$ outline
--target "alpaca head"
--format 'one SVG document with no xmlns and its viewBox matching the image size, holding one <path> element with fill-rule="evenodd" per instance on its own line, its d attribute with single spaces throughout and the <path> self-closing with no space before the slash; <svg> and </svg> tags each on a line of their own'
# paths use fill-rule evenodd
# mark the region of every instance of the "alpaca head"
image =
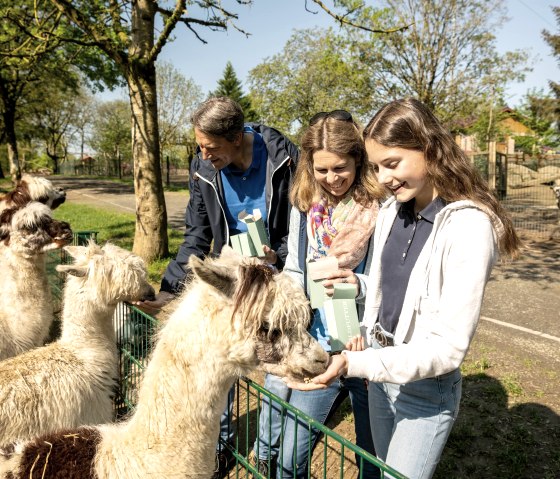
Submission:
<svg viewBox="0 0 560 479">
<path fill-rule="evenodd" d="M 51 209 L 42 203 L 31 202 L 20 208 L 16 207 L 3 210 L 0 214 L 0 242 L 16 254 L 28 257 L 38 255 L 50 250 L 61 248 L 72 241 L 73 235 L 68 223 L 53 219 Z"/>
<path fill-rule="evenodd" d="M 155 291 L 148 281 L 147 271 L 144 261 L 138 256 L 129 251 L 109 243 L 101 248 L 91 240 L 87 246 L 68 246 L 63 249 L 74 259 L 73 264 L 63 265 L 57 265 L 56 270 L 69 274 L 68 283 L 79 289 L 81 295 L 93 295 L 87 298 L 104 305 L 114 305 L 123 301 L 138 301 L 155 299 Z"/>
<path fill-rule="evenodd" d="M 252 258 L 244 258 L 234 253 L 229 247 L 225 247 L 219 258 L 202 260 L 192 255 L 189 260 L 189 265 L 194 275 L 193 281 L 202 281 L 218 293 L 224 300 L 223 311 L 227 311 L 231 329 L 232 346 L 228 358 L 242 369 L 256 367 L 282 377 L 288 377 L 299 380 L 317 375 L 325 371 L 328 359 L 328 355 L 320 345 L 307 331 L 310 319 L 310 306 L 302 288 L 284 273 L 276 274 L 259 260 Z"/>
<path fill-rule="evenodd" d="M 45 178 L 32 176 L 27 174 L 22 176 L 15 189 L 5 195 L 2 199 L 8 207 L 21 207 L 32 201 L 36 201 L 47 205 L 49 208 L 54 209 L 61 205 L 66 200 L 66 194 L 62 188 L 55 187 L 51 182 Z"/>
</svg>

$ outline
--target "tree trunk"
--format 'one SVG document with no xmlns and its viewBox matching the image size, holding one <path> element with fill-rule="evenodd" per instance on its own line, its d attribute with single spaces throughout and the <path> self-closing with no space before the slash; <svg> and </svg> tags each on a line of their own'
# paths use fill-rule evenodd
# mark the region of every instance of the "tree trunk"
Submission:
<svg viewBox="0 0 560 479">
<path fill-rule="evenodd" d="M 133 252 L 148 261 L 168 255 L 167 220 L 166 207 L 161 174 L 156 92 L 155 69 L 153 65 L 147 69 L 154 70 L 150 75 L 140 75 L 138 71 L 128 79 L 132 113 L 132 142 L 134 170 L 134 180 L 136 204 L 136 222 Z"/>
<path fill-rule="evenodd" d="M 14 184 L 21 178 L 21 172 L 15 127 L 15 110 L 6 106 L 3 116 L 9 164 L 11 178 Z"/>
</svg>

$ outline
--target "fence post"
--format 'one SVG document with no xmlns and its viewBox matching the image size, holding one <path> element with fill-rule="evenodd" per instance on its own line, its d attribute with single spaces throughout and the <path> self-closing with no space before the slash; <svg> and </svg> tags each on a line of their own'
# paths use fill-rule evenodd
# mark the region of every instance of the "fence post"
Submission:
<svg viewBox="0 0 560 479">
<path fill-rule="evenodd" d="M 491 191 L 496 191 L 496 142 L 491 140 L 488 144 L 488 184 Z"/>
</svg>

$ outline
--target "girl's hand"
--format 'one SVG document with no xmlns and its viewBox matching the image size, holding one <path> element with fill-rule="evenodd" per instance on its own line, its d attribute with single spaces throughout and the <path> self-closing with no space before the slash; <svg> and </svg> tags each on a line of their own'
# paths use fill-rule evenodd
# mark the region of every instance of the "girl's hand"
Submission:
<svg viewBox="0 0 560 479">
<path fill-rule="evenodd" d="M 347 344 L 345 346 L 347 350 L 352 351 L 362 351 L 366 349 L 365 346 L 365 342 L 364 338 L 360 335 L 357 335 L 349 340 Z"/>
<path fill-rule="evenodd" d="M 338 354 L 330 357 L 328 368 L 324 373 L 313 378 L 308 382 L 298 382 L 287 380 L 286 382 L 289 388 L 305 391 L 324 389 L 335 380 L 342 375 L 346 374 L 348 366 L 346 356 L 343 354 Z"/>
<path fill-rule="evenodd" d="M 322 284 L 325 287 L 327 296 L 332 296 L 334 292 L 334 284 L 339 283 L 343 283 L 352 284 L 356 286 L 356 295 L 358 295 L 360 290 L 360 283 L 357 277 L 352 270 L 348 269 L 341 269 L 329 274 L 325 279 Z"/>
</svg>

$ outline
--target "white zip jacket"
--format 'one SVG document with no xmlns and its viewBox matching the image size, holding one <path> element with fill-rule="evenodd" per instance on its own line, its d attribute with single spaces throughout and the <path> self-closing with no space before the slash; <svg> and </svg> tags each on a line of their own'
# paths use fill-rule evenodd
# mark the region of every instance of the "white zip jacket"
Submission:
<svg viewBox="0 0 560 479">
<path fill-rule="evenodd" d="M 394 339 L 395 346 L 358 352 L 346 351 L 349 377 L 364 377 L 376 382 L 388 382 L 400 384 L 444 374 L 458 368 L 464 359 L 478 323 L 485 287 L 498 256 L 497 239 L 503 232 L 502 222 L 492 213 L 468 199 L 449 204 L 436 215 L 432 232 L 426 242 L 411 273 Z M 383 206 L 377 219 L 374 237 L 374 254 L 368 285 L 364 321 L 368 331 L 367 339 L 377 319 L 381 300 L 381 253 L 401 204 L 391 197 Z M 391 271 L 383 271 L 388 276 Z"/>
</svg>

